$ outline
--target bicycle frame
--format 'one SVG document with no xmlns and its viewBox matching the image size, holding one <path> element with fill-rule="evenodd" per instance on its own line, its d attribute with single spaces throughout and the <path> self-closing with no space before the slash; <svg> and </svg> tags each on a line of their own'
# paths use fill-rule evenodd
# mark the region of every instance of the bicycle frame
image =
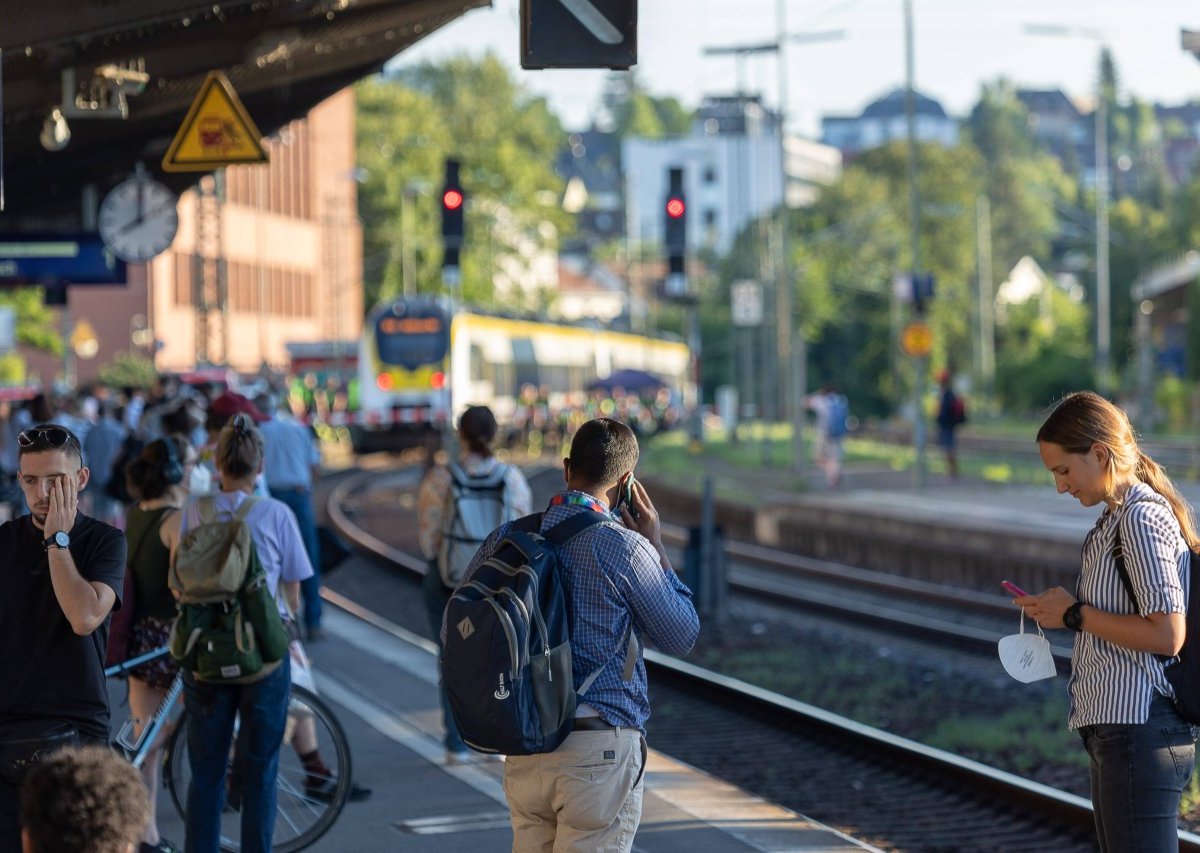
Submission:
<svg viewBox="0 0 1200 853">
<path fill-rule="evenodd" d="M 136 722 L 132 717 L 125 720 L 113 741 L 124 751 L 127 760 L 136 768 L 141 768 L 162 731 L 167 725 L 183 691 L 182 674 L 177 674 L 167 692 L 143 727 L 141 733 L 135 739 L 134 734 Z M 169 654 L 169 647 L 163 646 L 158 649 L 128 660 L 105 669 L 105 678 L 126 678 L 131 670 Z"/>
</svg>

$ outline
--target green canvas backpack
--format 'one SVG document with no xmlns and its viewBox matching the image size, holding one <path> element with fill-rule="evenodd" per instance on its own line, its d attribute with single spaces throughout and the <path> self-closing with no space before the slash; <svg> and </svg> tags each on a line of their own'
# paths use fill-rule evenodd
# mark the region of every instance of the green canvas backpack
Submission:
<svg viewBox="0 0 1200 853">
<path fill-rule="evenodd" d="M 244 517 L 258 498 L 247 498 L 230 519 L 218 519 L 214 500 L 210 495 L 197 501 L 201 524 L 184 534 L 168 573 L 168 586 L 178 594 L 178 614 L 170 630 L 170 654 L 199 681 L 224 683 L 250 683 L 262 679 L 279 666 L 287 652 L 287 636 Z"/>
</svg>

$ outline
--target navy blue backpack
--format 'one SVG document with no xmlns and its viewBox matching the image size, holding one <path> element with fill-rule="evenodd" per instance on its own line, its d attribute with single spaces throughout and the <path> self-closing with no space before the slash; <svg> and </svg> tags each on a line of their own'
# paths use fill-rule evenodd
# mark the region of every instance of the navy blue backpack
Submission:
<svg viewBox="0 0 1200 853">
<path fill-rule="evenodd" d="M 573 684 L 567 598 L 561 577 L 558 550 L 584 531 L 611 519 L 595 511 L 578 511 L 543 534 L 538 532 L 542 515 L 534 514 L 514 521 L 492 555 L 461 582 L 444 611 L 445 640 L 441 662 L 442 677 L 455 722 L 465 743 L 475 751 L 508 755 L 526 755 L 554 751 L 572 731 L 578 696 Z M 599 674 L 599 668 L 581 684 L 578 694 L 583 694 Z"/>
</svg>

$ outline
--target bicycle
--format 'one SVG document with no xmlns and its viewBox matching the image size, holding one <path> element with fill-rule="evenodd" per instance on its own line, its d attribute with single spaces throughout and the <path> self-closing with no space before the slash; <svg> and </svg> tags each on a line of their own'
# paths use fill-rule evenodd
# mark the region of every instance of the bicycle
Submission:
<svg viewBox="0 0 1200 853">
<path fill-rule="evenodd" d="M 348 741 L 342 727 L 327 704 L 311 691 L 292 683 L 286 724 L 277 777 L 277 812 L 272 850 L 287 853 L 302 850 L 317 841 L 333 824 L 347 801 L 351 785 L 351 762 Z M 186 819 L 187 791 L 191 776 L 187 755 L 186 716 L 177 712 L 184 687 L 180 673 L 139 734 L 135 736 L 136 720 L 127 719 L 113 740 L 133 766 L 140 768 L 165 729 L 178 719 L 162 751 L 162 780 L 179 815 Z M 298 737 L 316 738 L 331 773 L 327 776 L 315 776 L 306 770 L 293 747 Z M 222 818 L 221 849 L 235 853 L 240 849 L 240 814 L 228 805 Z M 170 654 L 166 646 L 105 669 L 106 678 L 125 678 L 133 668 Z M 311 793 L 315 783 L 322 785 L 320 794 Z"/>
</svg>

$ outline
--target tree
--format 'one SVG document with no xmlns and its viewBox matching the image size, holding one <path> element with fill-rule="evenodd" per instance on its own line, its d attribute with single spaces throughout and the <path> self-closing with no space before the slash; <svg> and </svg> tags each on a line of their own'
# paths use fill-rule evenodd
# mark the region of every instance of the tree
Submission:
<svg viewBox="0 0 1200 853">
<path fill-rule="evenodd" d="M 644 87 L 636 71 L 610 75 L 604 98 L 604 103 L 613 131 L 622 137 L 658 138 L 684 135 L 689 132 L 694 116 L 675 97 L 657 97 L 650 94 Z"/>
<path fill-rule="evenodd" d="M 498 269 L 538 251 L 554 248 L 558 237 L 570 227 L 570 219 L 555 203 L 562 193 L 561 181 L 554 172 L 553 163 L 563 137 L 562 127 L 543 99 L 530 95 L 496 56 L 488 54 L 477 60 L 462 56 L 438 63 L 422 63 L 385 78 L 376 78 L 359 83 L 358 156 L 367 174 L 359 198 L 364 230 L 364 282 L 366 304 L 401 291 L 405 251 L 415 269 L 417 292 L 441 292 L 440 193 L 446 157 L 461 161 L 461 177 L 468 199 L 465 242 L 461 258 L 462 298 L 470 304 L 494 303 L 493 283 Z M 402 205 L 412 246 L 405 250 L 400 227 Z"/>
</svg>

